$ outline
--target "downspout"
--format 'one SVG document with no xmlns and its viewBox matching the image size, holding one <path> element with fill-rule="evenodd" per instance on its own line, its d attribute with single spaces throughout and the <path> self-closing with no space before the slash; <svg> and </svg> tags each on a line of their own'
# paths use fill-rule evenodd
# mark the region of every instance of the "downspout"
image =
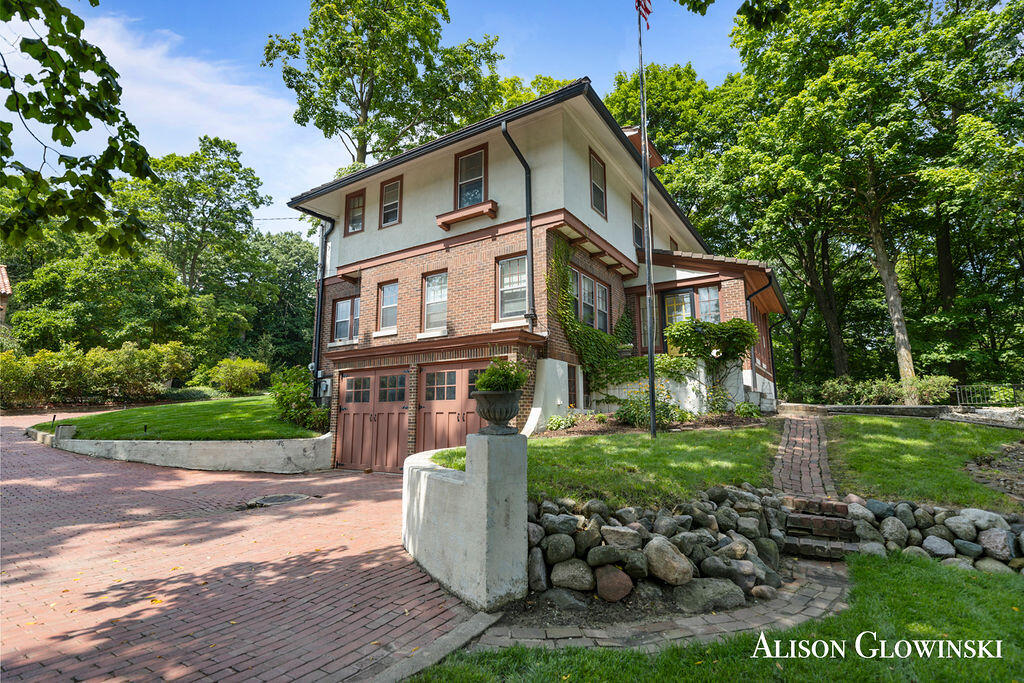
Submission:
<svg viewBox="0 0 1024 683">
<path fill-rule="evenodd" d="M 321 227 L 322 233 L 320 243 L 318 267 L 316 277 L 316 295 L 313 337 L 312 360 L 310 366 L 312 395 L 317 399 L 321 347 L 320 333 L 322 316 L 323 296 L 323 284 L 326 265 L 326 252 L 327 242 L 335 227 L 335 220 L 327 216 L 302 207 L 296 207 L 298 210 L 322 221 Z M 323 230 L 323 222 L 328 224 L 327 230 Z"/>
<path fill-rule="evenodd" d="M 529 326 L 529 331 L 533 333 L 537 317 L 534 294 L 534 270 L 532 220 L 532 194 L 531 169 L 518 147 L 508 132 L 507 127 L 507 120 L 502 120 L 501 125 L 501 131 L 507 143 L 523 167 L 525 182 L 525 216 L 526 238 L 527 282 L 527 297 L 528 311 L 526 316 Z"/>
<path fill-rule="evenodd" d="M 768 283 L 746 297 L 746 309 L 748 321 L 752 322 L 752 298 L 772 286 L 770 276 Z M 755 352 L 756 346 L 751 347 L 750 359 L 752 372 L 752 389 L 757 392 L 757 378 Z"/>
</svg>

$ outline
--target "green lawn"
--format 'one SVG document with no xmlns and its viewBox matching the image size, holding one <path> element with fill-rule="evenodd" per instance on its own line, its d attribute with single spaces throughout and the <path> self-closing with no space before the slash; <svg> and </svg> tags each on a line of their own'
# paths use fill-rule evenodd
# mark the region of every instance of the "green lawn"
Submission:
<svg viewBox="0 0 1024 683">
<path fill-rule="evenodd" d="M 830 417 L 828 428 L 828 452 L 833 474 L 841 493 L 853 492 L 861 496 L 1003 510 L 1020 510 L 1021 506 L 1007 497 L 973 481 L 962 468 L 974 456 L 996 453 L 1003 444 L 1022 439 L 1022 431 L 938 420 L 852 415 Z"/>
<path fill-rule="evenodd" d="M 849 557 L 851 579 L 850 608 L 841 614 L 768 635 L 769 644 L 778 638 L 786 648 L 789 640 L 847 640 L 846 658 L 777 660 L 753 659 L 758 633 L 737 636 L 720 643 L 674 647 L 654 656 L 633 651 L 568 649 L 557 650 L 514 648 L 494 653 L 456 653 L 414 679 L 420 681 L 481 681 L 504 680 L 551 681 L 668 681 L 672 680 L 819 681 L 1001 681 L 1020 680 L 1024 667 L 1024 578 L 1011 575 L 991 575 L 948 568 L 929 560 L 896 556 L 889 559 L 858 555 Z M 901 639 L 1002 639 L 1002 659 L 898 659 L 859 659 L 854 649 L 854 639 L 864 630 L 892 643 Z"/>
<path fill-rule="evenodd" d="M 277 418 L 277 411 L 271 395 L 254 396 L 135 408 L 58 421 L 57 425 L 72 424 L 78 427 L 76 438 L 91 439 L 199 440 L 269 439 L 284 438 L 308 438 L 319 434 Z M 35 429 L 52 432 L 51 422 L 36 424 Z"/>
<path fill-rule="evenodd" d="M 614 508 L 626 505 L 667 506 L 690 499 L 697 490 L 716 484 L 740 484 L 745 481 L 757 486 L 770 484 L 770 463 L 778 444 L 778 430 L 773 427 L 751 427 L 732 430 L 708 430 L 661 434 L 652 442 L 649 436 L 635 433 L 595 436 L 531 439 L 528 446 L 528 486 L 531 499 L 544 495 L 552 497 L 566 496 L 582 501 L 595 497 L 603 499 Z M 443 466 L 465 470 L 465 448 L 440 451 L 433 459 Z"/>
</svg>

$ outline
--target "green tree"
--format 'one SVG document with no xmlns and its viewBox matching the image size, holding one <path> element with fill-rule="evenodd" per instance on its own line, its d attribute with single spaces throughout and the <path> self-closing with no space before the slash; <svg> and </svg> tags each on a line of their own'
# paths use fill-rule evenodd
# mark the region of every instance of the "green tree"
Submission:
<svg viewBox="0 0 1024 683">
<path fill-rule="evenodd" d="M 499 95 L 494 101 L 494 105 L 489 113 L 493 115 L 524 104 L 572 83 L 572 79 L 559 79 L 538 74 L 530 81 L 529 85 L 525 84 L 521 78 L 516 76 L 502 79 L 499 86 L 500 90 Z M 473 121 L 466 121 L 467 125 Z"/>
<path fill-rule="evenodd" d="M 35 69 L 23 74 L 14 73 L 8 63 L 9 53 L 0 52 L 0 88 L 8 92 L 4 105 L 40 148 L 40 162 L 36 168 L 22 161 L 27 158 L 22 150 L 16 158 L 12 137 L 15 123 L 0 119 L 0 161 L 3 169 L 0 185 L 14 192 L 15 210 L 5 215 L 0 225 L 3 241 L 17 247 L 29 240 L 43 239 L 43 228 L 54 219 L 60 219 L 59 229 L 65 232 L 91 234 L 102 250 L 129 253 L 136 242 L 143 239 L 145 226 L 132 211 L 109 210 L 106 200 L 113 192 L 112 183 L 116 173 L 141 179 L 154 178 L 145 148 L 138 142 L 138 132 L 120 108 L 121 92 L 117 72 L 110 66 L 101 50 L 81 37 L 85 22 L 56 0 L 6 0 L 0 4 L 0 20 L 6 24 L 18 19 L 30 34 L 19 37 L 17 50 L 35 64 Z M 82 142 L 75 137 L 96 127 L 106 130 L 105 146 L 91 154 L 81 154 L 71 147 Z"/>
<path fill-rule="evenodd" d="M 301 125 L 313 124 L 328 138 L 339 138 L 356 162 L 366 162 L 368 156 L 384 158 L 456 128 L 462 122 L 484 118 L 499 95 L 499 78 L 493 69 L 501 56 L 494 51 L 497 39 L 489 36 L 452 46 L 441 45 L 442 24 L 450 20 L 445 0 L 311 0 L 308 26 L 299 34 L 269 36 L 263 66 L 273 66 L 280 62 L 285 85 L 295 93 L 298 107 L 293 118 Z"/>
</svg>

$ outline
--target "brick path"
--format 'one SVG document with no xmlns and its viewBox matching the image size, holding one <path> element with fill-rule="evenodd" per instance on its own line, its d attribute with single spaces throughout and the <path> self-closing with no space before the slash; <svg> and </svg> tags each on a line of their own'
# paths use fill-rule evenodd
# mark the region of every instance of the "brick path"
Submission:
<svg viewBox="0 0 1024 683">
<path fill-rule="evenodd" d="M 830 471 L 827 456 L 826 438 L 823 421 L 820 417 L 786 417 L 781 441 L 773 469 L 774 488 L 783 492 L 806 496 L 833 497 L 837 495 Z"/>
<path fill-rule="evenodd" d="M 5 416 L 2 432 L 2 616 L 2 679 L 83 680 L 91 678 L 213 680 L 341 679 L 373 675 L 436 640 L 472 613 L 419 570 L 401 547 L 401 478 L 339 471 L 299 476 L 191 471 L 96 459 L 58 451 L 24 439 L 22 428 L 48 416 Z M 302 492 L 315 498 L 277 507 L 235 511 L 237 504 L 267 493 Z"/>
<path fill-rule="evenodd" d="M 847 609 L 847 574 L 845 564 L 800 559 L 795 566 L 793 580 L 783 585 L 774 600 L 724 612 L 667 618 L 658 621 L 620 623 L 600 628 L 584 628 L 572 626 L 553 626 L 545 628 L 529 628 L 500 625 L 492 626 L 469 646 L 469 651 L 494 650 L 517 644 L 532 647 L 558 648 L 565 647 L 592 647 L 631 648 L 653 653 L 670 646 L 718 640 L 737 633 L 790 628 L 810 619 L 819 618 Z"/>
</svg>

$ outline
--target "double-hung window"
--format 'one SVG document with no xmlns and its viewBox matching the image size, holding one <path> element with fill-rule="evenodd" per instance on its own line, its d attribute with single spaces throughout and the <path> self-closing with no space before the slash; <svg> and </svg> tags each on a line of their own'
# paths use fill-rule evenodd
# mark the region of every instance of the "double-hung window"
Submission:
<svg viewBox="0 0 1024 683">
<path fill-rule="evenodd" d="M 479 148 L 456 156 L 456 208 L 460 209 L 484 202 L 486 198 L 486 148 Z"/>
<path fill-rule="evenodd" d="M 643 239 L 644 230 L 643 217 L 643 211 L 642 206 L 638 200 L 634 197 L 631 202 L 631 217 L 633 233 L 633 241 L 636 248 L 642 249 L 644 244 Z"/>
<path fill-rule="evenodd" d="M 607 217 L 606 174 L 606 168 L 604 162 L 591 150 L 589 159 L 592 208 L 605 217 Z"/>
<path fill-rule="evenodd" d="M 525 315 L 527 311 L 526 298 L 526 256 L 520 256 L 502 260 L 498 262 L 498 307 L 500 319 L 512 318 Z"/>
<path fill-rule="evenodd" d="M 610 332 L 610 291 L 607 285 L 571 268 L 570 272 L 575 311 L 579 320 L 587 325 L 606 332 Z"/>
<path fill-rule="evenodd" d="M 423 285 L 424 297 L 424 331 L 447 329 L 447 300 L 448 278 L 447 272 L 441 272 L 425 276 Z"/>
<path fill-rule="evenodd" d="M 397 329 L 398 289 L 398 282 L 393 282 L 380 285 L 379 290 L 379 306 L 378 329 L 381 331 L 388 331 Z"/>
<path fill-rule="evenodd" d="M 365 189 L 360 191 L 347 195 L 346 199 L 345 220 L 345 226 L 344 233 L 346 236 L 352 234 L 362 232 L 364 228 L 365 208 Z"/>
<path fill-rule="evenodd" d="M 699 312 L 701 320 L 713 322 L 720 322 L 719 290 L 718 287 L 711 286 L 698 288 Z"/>
<path fill-rule="evenodd" d="M 401 177 L 383 182 L 380 187 L 380 227 L 382 228 L 398 224 L 401 220 L 401 210 L 402 178 Z"/>
<path fill-rule="evenodd" d="M 581 300 L 580 319 L 583 324 L 593 327 L 595 319 L 595 281 L 585 275 L 581 275 Z"/>
<path fill-rule="evenodd" d="M 359 331 L 360 301 L 359 297 L 346 298 L 335 302 L 334 321 L 334 341 L 344 341 L 358 338 Z"/>
</svg>

